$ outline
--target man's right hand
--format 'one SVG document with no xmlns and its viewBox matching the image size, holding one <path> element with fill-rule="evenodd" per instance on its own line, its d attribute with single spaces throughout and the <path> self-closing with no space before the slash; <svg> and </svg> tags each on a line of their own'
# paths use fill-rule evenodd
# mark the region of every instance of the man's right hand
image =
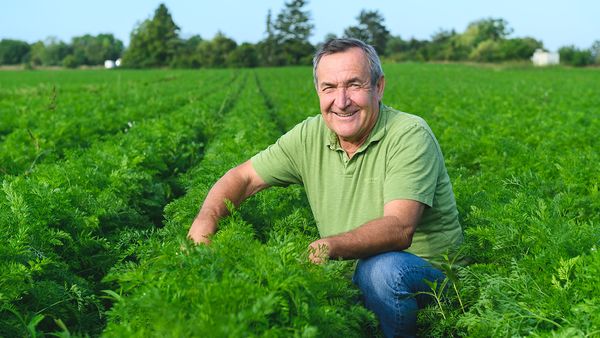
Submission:
<svg viewBox="0 0 600 338">
<path fill-rule="evenodd" d="M 199 217 L 197 217 L 192 224 L 188 232 L 188 237 L 196 244 L 210 244 L 211 241 L 210 238 L 216 231 L 216 224 L 207 220 L 203 220 Z"/>
<path fill-rule="evenodd" d="M 258 192 L 268 187 L 268 186 L 256 172 L 252 166 L 251 161 L 249 160 L 230 170 L 216 182 L 207 195 L 200 211 L 193 222 L 188 232 L 188 237 L 197 244 L 203 243 L 207 244 L 211 243 L 210 238 L 217 230 L 218 221 L 229 213 L 227 207 L 226 201 L 230 201 L 235 207 L 239 206 L 244 200 Z"/>
</svg>

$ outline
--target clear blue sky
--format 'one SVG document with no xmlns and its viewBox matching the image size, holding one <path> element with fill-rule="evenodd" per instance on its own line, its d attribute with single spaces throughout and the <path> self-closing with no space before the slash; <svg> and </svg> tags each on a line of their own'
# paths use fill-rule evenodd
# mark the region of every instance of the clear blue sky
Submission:
<svg viewBox="0 0 600 338">
<path fill-rule="evenodd" d="M 385 24 L 392 33 L 406 39 L 413 37 L 420 39 L 429 39 L 432 34 L 441 29 L 463 31 L 469 22 L 486 17 L 505 18 L 513 30 L 512 37 L 530 36 L 543 41 L 546 48 L 555 50 L 562 46 L 572 44 L 580 48 L 589 48 L 595 40 L 600 40 L 600 1 L 592 0 L 547 1 L 535 0 L 497 0 L 493 1 L 475 0 L 425 0 L 417 1 L 383 0 L 360 1 L 356 0 L 312 0 L 307 7 L 311 14 L 315 27 L 311 41 L 315 43 L 321 41 L 328 32 L 340 36 L 346 27 L 356 24 L 356 17 L 361 9 L 379 10 L 385 16 Z M 110 0 L 96 1 L 74 0 L 5 0 L 0 6 L 0 38 L 10 38 L 33 42 L 53 36 L 67 42 L 73 37 L 87 34 L 112 33 L 128 45 L 130 33 L 136 24 L 152 16 L 159 3 L 165 3 L 184 37 L 199 33 L 205 39 L 212 38 L 219 30 L 238 42 L 257 42 L 264 37 L 266 13 L 270 8 L 274 16 L 284 7 L 284 0 L 264 0 L 260 1 L 228 0 L 195 1 L 171 0 Z"/>
</svg>

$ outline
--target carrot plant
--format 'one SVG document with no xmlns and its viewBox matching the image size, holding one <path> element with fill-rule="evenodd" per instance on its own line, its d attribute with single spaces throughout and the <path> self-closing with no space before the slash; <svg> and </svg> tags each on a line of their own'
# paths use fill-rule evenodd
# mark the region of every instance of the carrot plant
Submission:
<svg viewBox="0 0 600 338">
<path fill-rule="evenodd" d="M 0 281 L 0 336 L 59 334 L 125 336 L 378 336 L 376 318 L 361 305 L 359 292 L 350 281 L 354 262 L 333 261 L 319 267 L 308 263 L 306 246 L 318 236 L 302 187 L 272 188 L 250 199 L 220 223 L 220 229 L 210 246 L 194 246 L 184 237 L 210 187 L 225 172 L 275 141 L 280 135 L 305 118 L 320 113 L 309 67 L 247 70 L 102 72 L 0 72 Z M 385 104 L 424 117 L 435 132 L 444 153 L 466 237 L 462 250 L 469 264 L 458 267 L 451 261 L 443 268 L 449 278 L 432 289 L 433 303 L 418 315 L 421 336 L 596 336 L 600 334 L 600 253 L 600 198 L 599 194 L 600 74 L 597 69 L 481 67 L 453 64 L 406 64 L 384 65 L 386 79 Z"/>
<path fill-rule="evenodd" d="M 221 91 L 206 102 L 190 93 L 191 100 L 185 105 L 144 120 L 108 140 L 96 142 L 89 148 L 68 152 L 64 159 L 53 163 L 39 163 L 26 175 L 6 175 L 3 179 L 0 197 L 0 226 L 4 230 L 0 235 L 0 272 L 0 336 L 21 336 L 32 330 L 51 332 L 62 325 L 80 333 L 98 334 L 103 327 L 104 313 L 110 303 L 101 298 L 101 290 L 110 286 L 101 281 L 110 268 L 119 261 L 136 259 L 128 253 L 129 243 L 141 240 L 161 224 L 163 206 L 178 195 L 180 190 L 175 178 L 199 161 L 206 137 L 202 132 L 208 121 L 218 119 L 234 91 Z"/>
<path fill-rule="evenodd" d="M 357 289 L 352 286 L 348 276 L 349 264 L 333 262 L 325 268 L 308 263 L 306 248 L 316 236 L 313 223 L 306 211 L 306 205 L 296 189 L 271 191 L 257 196 L 220 223 L 220 229 L 210 246 L 192 246 L 185 236 L 202 199 L 216 180 L 227 170 L 274 141 L 278 135 L 277 122 L 269 119 L 270 113 L 254 79 L 250 76 L 244 90 L 220 127 L 221 134 L 208 145 L 203 161 L 186 176 L 188 193 L 166 207 L 166 226 L 146 243 L 141 244 L 138 250 L 145 258 L 135 265 L 125 264 L 116 267 L 107 279 L 116 279 L 122 287 L 118 292 L 119 300 L 109 314 L 109 322 L 105 334 L 109 336 L 145 336 L 149 335 L 196 336 L 236 336 L 259 335 L 284 336 L 328 336 L 340 334 L 359 336 L 374 327 L 373 316 L 360 305 Z M 260 224 L 249 224 L 246 219 L 262 219 Z"/>
</svg>

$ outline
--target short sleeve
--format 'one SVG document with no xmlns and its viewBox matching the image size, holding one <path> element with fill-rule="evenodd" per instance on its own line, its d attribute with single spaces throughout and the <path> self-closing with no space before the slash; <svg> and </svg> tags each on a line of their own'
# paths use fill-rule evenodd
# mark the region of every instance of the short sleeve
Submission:
<svg viewBox="0 0 600 338">
<path fill-rule="evenodd" d="M 390 145 L 388 152 L 384 185 L 384 203 L 399 199 L 409 199 L 418 201 L 430 207 L 432 207 L 439 174 L 439 167 L 443 162 L 437 143 L 429 130 L 418 122 L 409 126 L 400 133 L 394 135 L 395 139 Z"/>
<path fill-rule="evenodd" d="M 301 157 L 302 143 L 301 136 L 302 123 L 279 138 L 276 142 L 257 154 L 251 158 L 251 162 L 258 175 L 268 184 L 274 186 L 286 186 L 292 184 L 302 184 L 301 174 L 299 170 L 298 161 Z"/>
</svg>

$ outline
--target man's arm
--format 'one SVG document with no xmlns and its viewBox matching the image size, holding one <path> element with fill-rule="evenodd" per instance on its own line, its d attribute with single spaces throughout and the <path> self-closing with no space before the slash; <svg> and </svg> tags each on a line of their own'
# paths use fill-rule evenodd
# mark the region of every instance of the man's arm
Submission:
<svg viewBox="0 0 600 338">
<path fill-rule="evenodd" d="M 249 159 L 248 161 L 230 170 L 221 178 L 214 185 L 209 192 L 202 206 L 200 211 L 194 220 L 188 232 L 188 237 L 196 243 L 210 243 L 210 236 L 214 234 L 217 230 L 217 225 L 219 220 L 227 215 L 228 211 L 224 200 L 229 200 L 237 207 L 247 198 L 268 187 L 268 186 L 257 173 L 254 169 Z"/>
<path fill-rule="evenodd" d="M 317 240 L 310 244 L 310 260 L 315 263 L 319 263 L 328 258 L 338 258 L 349 259 L 362 258 L 388 251 L 398 251 L 407 249 L 411 245 L 413 235 L 422 215 L 425 205 L 419 202 L 411 200 L 395 200 L 385 204 L 383 217 L 370 221 L 351 231 Z"/>
</svg>

